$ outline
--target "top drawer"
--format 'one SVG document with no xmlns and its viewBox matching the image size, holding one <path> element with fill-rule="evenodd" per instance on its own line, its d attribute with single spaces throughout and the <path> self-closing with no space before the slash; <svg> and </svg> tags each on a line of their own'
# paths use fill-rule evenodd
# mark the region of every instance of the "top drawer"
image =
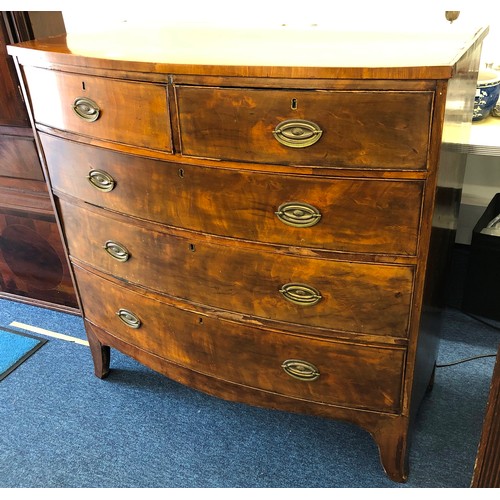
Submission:
<svg viewBox="0 0 500 500">
<path fill-rule="evenodd" d="M 99 139 L 170 152 L 172 151 L 170 122 L 167 103 L 167 87 L 158 84 L 131 82 L 91 76 L 60 72 L 25 66 L 24 71 L 28 83 L 35 121 L 41 124 L 67 131 Z"/>
<path fill-rule="evenodd" d="M 386 169 L 425 169 L 427 164 L 433 96 L 433 92 L 367 91 L 319 91 L 200 87 L 183 85 L 175 87 L 178 102 L 182 152 L 184 155 L 256 162 L 298 165 Z"/>
</svg>

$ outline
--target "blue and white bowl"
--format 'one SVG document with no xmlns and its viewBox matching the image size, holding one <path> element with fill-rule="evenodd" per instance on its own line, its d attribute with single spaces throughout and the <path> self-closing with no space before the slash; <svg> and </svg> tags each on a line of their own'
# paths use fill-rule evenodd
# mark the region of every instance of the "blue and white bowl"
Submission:
<svg viewBox="0 0 500 500">
<path fill-rule="evenodd" d="M 489 116 L 492 110 L 496 106 L 500 93 L 500 73 L 490 70 L 483 70 L 479 72 L 476 91 L 473 115 L 473 121 L 479 121 Z"/>
</svg>

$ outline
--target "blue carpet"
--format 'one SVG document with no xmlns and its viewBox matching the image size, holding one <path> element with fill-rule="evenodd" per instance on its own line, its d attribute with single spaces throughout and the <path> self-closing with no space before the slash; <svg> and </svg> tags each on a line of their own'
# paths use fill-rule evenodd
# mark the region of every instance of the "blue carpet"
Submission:
<svg viewBox="0 0 500 500">
<path fill-rule="evenodd" d="M 425 400 L 417 420 L 410 455 L 410 474 L 407 484 L 397 484 L 387 479 L 380 465 L 377 448 L 369 434 L 356 426 L 338 421 L 257 408 L 221 400 L 187 388 L 154 372 L 112 349 L 110 376 L 105 381 L 95 378 L 88 346 L 53 339 L 12 377 L 7 377 L 0 385 L 0 488 L 403 488 L 469 488 L 485 411 L 495 358 L 482 358 L 437 370 L 433 390 Z M 498 331 L 450 308 L 445 315 L 445 328 L 440 345 L 439 362 L 444 365 L 454 360 L 496 351 L 500 338 Z M 85 338 L 82 318 L 0 299 L 0 324 L 9 325 L 14 320 L 79 338 Z"/>
<path fill-rule="evenodd" d="M 2 380 L 18 367 L 44 344 L 47 340 L 43 339 L 27 334 L 18 332 L 4 328 L 0 328 L 0 380 Z"/>
</svg>

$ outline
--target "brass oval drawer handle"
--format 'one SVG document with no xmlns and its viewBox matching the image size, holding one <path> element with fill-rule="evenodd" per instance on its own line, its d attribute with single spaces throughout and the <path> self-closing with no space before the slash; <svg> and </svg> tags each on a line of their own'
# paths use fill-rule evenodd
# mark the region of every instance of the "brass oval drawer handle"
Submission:
<svg viewBox="0 0 500 500">
<path fill-rule="evenodd" d="M 109 240 L 105 242 L 103 248 L 111 257 L 120 262 L 126 262 L 130 258 L 130 254 L 128 250 L 121 244 L 117 242 L 111 241 L 113 240 Z"/>
<path fill-rule="evenodd" d="M 113 190 L 116 184 L 116 183 L 112 176 L 105 171 L 96 169 L 92 169 L 89 173 L 87 177 L 88 180 L 92 186 L 100 191 L 104 192 L 108 192 Z"/>
<path fill-rule="evenodd" d="M 306 203 L 300 202 L 288 202 L 279 206 L 277 211 L 275 213 L 279 220 L 285 224 L 294 227 L 304 228 L 313 226 L 319 222 L 322 216 L 318 209 L 315 207 Z"/>
<path fill-rule="evenodd" d="M 298 283 L 290 283 L 282 285 L 279 291 L 285 299 L 297 305 L 304 306 L 316 305 L 322 298 L 322 296 L 318 290 L 309 285 Z"/>
<path fill-rule="evenodd" d="M 125 309 L 120 308 L 116 313 L 119 319 L 127 326 L 131 328 L 136 329 L 140 328 L 141 324 L 142 324 L 140 319 L 133 313 Z"/>
<path fill-rule="evenodd" d="M 287 147 L 298 148 L 304 148 L 312 145 L 319 140 L 323 132 L 318 125 L 313 122 L 305 120 L 285 120 L 277 125 L 274 130 L 273 134 L 276 140 Z"/>
<path fill-rule="evenodd" d="M 320 376 L 320 372 L 318 370 L 313 364 L 306 361 L 295 359 L 288 359 L 283 362 L 281 366 L 286 373 L 290 376 L 299 380 L 306 381 L 314 381 Z"/>
<path fill-rule="evenodd" d="M 93 100 L 86 97 L 79 97 L 74 100 L 72 107 L 77 116 L 82 119 L 88 122 L 94 122 L 99 118 L 100 114 L 100 109 L 98 105 Z"/>
</svg>

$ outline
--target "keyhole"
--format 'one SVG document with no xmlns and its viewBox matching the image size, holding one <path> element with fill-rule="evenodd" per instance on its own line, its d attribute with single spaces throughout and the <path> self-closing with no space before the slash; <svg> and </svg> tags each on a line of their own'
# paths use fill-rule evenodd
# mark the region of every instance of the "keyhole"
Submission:
<svg viewBox="0 0 500 500">
<path fill-rule="evenodd" d="M 292 98 L 291 101 L 291 108 L 292 110 L 296 110 L 297 108 L 297 100 L 296 98 Z"/>
<path fill-rule="evenodd" d="M 178 174 L 180 178 L 183 178 L 184 176 L 184 169 L 180 168 L 178 171 Z"/>
<path fill-rule="evenodd" d="M 82 88 L 85 92 L 86 88 L 85 83 L 86 82 L 82 81 Z"/>
<path fill-rule="evenodd" d="M 190 245 L 189 243 L 189 248 L 191 252 L 195 252 L 195 245 L 191 243 Z"/>
</svg>

